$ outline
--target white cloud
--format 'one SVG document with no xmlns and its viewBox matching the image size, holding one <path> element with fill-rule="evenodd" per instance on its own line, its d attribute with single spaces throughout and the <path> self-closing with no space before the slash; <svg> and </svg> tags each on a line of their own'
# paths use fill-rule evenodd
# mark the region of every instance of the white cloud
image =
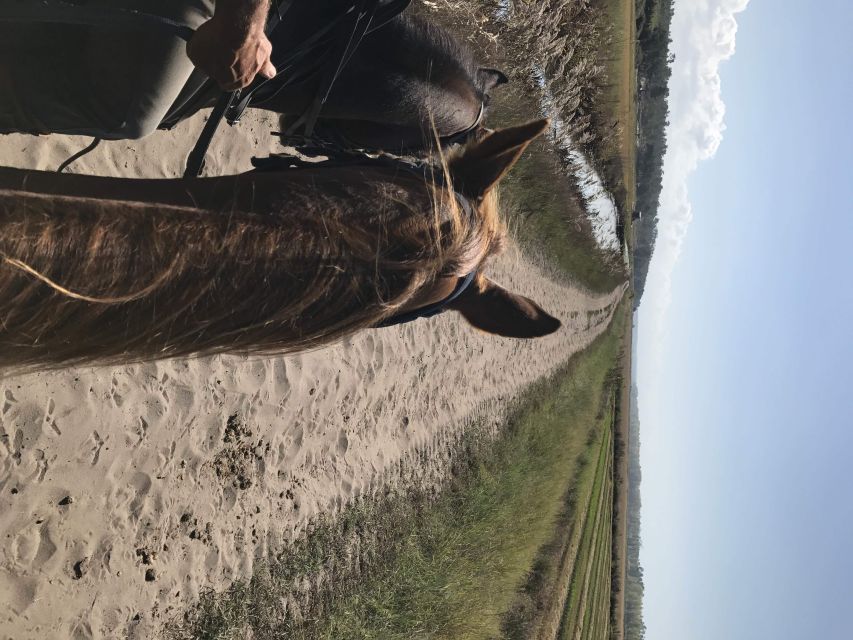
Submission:
<svg viewBox="0 0 853 640">
<path fill-rule="evenodd" d="M 725 127 L 725 106 L 722 100 L 719 66 L 734 54 L 737 29 L 736 14 L 746 9 L 749 0 L 677 0 L 672 28 L 673 42 L 672 49 L 676 56 L 670 86 L 670 126 L 667 133 L 668 150 L 664 163 L 664 176 L 659 213 L 658 239 L 641 308 L 643 329 L 652 331 L 651 339 L 646 345 L 652 352 L 640 358 L 654 358 L 654 362 L 647 362 L 653 371 L 659 370 L 657 360 L 662 341 L 665 316 L 671 300 L 671 278 L 692 218 L 692 211 L 687 187 L 688 179 L 702 161 L 713 157 L 721 144 Z"/>
</svg>

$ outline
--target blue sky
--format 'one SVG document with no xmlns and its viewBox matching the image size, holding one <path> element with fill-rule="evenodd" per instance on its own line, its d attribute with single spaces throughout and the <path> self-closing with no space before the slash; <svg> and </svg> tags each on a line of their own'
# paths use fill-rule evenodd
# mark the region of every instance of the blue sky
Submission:
<svg viewBox="0 0 853 640">
<path fill-rule="evenodd" d="M 648 640 L 805 640 L 850 640 L 853 636 L 853 426 L 853 97 L 852 3 L 834 0 L 813 3 L 785 0 L 676 0 L 670 143 L 661 213 L 661 235 L 639 315 L 638 371 L 643 469 L 642 562 L 645 573 Z"/>
</svg>

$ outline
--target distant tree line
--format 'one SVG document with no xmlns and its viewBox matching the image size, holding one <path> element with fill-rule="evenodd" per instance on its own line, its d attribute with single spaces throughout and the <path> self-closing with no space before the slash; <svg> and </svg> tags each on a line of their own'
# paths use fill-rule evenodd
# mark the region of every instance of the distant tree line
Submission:
<svg viewBox="0 0 853 640">
<path fill-rule="evenodd" d="M 635 309 L 639 304 L 644 288 L 657 236 L 658 211 L 663 175 L 663 161 L 667 146 L 666 131 L 668 116 L 669 81 L 674 58 L 670 52 L 670 32 L 674 0 L 636 0 L 638 49 L 637 53 L 638 69 L 638 105 L 637 210 L 642 217 L 634 221 L 636 236 L 634 251 L 634 267 Z"/>
<path fill-rule="evenodd" d="M 643 598 L 644 594 L 643 573 L 639 558 L 641 542 L 640 529 L 641 498 L 640 493 L 641 478 L 640 457 L 640 426 L 638 414 L 638 393 L 636 384 L 631 384 L 630 429 L 628 452 L 628 483 L 627 530 L 627 565 L 625 591 L 625 640 L 644 640 L 646 628 L 643 619 Z"/>
</svg>

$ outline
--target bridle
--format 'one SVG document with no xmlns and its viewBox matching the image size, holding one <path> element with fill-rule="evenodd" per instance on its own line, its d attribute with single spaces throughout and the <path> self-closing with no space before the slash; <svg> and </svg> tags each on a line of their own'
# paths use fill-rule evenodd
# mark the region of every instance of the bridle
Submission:
<svg viewBox="0 0 853 640">
<path fill-rule="evenodd" d="M 252 163 L 257 172 L 295 170 L 307 168 L 330 167 L 384 167 L 402 171 L 413 175 L 440 188 L 447 185 L 444 173 L 428 163 L 385 154 L 375 157 L 359 152 L 344 149 L 330 150 L 326 147 L 323 153 L 328 154 L 328 159 L 322 162 L 309 162 L 291 156 L 273 155 L 266 158 L 252 158 Z M 408 323 L 421 318 L 429 318 L 446 311 L 449 305 L 465 293 L 476 279 L 479 271 L 475 270 L 460 277 L 453 291 L 444 299 L 409 311 L 398 313 L 377 323 L 373 328 L 384 328 Z M 454 195 L 463 215 L 471 220 L 475 214 L 474 206 L 466 196 L 454 190 Z"/>
<path fill-rule="evenodd" d="M 388 318 L 375 325 L 374 328 L 384 328 L 408 323 L 421 318 L 429 318 L 446 311 L 449 305 L 458 298 L 470 287 L 477 275 L 476 270 L 461 278 L 454 289 L 452 293 L 441 301 L 406 312 L 400 313 Z"/>
<path fill-rule="evenodd" d="M 440 136 L 439 140 L 442 145 L 447 145 L 460 144 L 467 141 L 473 133 L 477 131 L 481 126 L 485 118 L 486 104 L 485 100 L 481 100 L 479 111 L 473 124 L 466 128 L 456 133 Z"/>
</svg>

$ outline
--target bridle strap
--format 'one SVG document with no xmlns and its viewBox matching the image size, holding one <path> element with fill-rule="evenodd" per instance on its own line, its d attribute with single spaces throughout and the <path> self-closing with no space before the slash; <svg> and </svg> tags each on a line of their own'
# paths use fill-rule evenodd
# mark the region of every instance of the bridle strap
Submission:
<svg viewBox="0 0 853 640">
<path fill-rule="evenodd" d="M 374 325 L 374 328 L 384 328 L 398 325 L 408 323 L 421 318 L 430 318 L 443 312 L 447 309 L 448 305 L 461 296 L 471 285 L 478 273 L 474 271 L 461 278 L 451 294 L 444 299 L 438 302 L 406 312 L 400 313 L 385 319 Z"/>
<path fill-rule="evenodd" d="M 481 101 L 481 102 L 478 114 L 473 124 L 466 128 L 456 133 L 450 134 L 439 138 L 440 142 L 450 145 L 451 144 L 461 143 L 467 140 L 469 136 L 481 126 L 485 117 L 486 106 L 485 101 Z"/>
</svg>

